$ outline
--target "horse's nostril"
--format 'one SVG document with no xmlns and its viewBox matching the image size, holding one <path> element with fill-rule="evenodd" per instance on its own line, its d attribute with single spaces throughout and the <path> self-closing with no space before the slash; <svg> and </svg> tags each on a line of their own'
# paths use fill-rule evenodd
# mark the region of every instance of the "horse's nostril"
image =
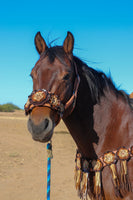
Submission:
<svg viewBox="0 0 133 200">
<path fill-rule="evenodd" d="M 44 129 L 46 130 L 48 126 L 49 122 L 49 120 L 47 119 L 45 119 L 45 128 Z"/>
</svg>

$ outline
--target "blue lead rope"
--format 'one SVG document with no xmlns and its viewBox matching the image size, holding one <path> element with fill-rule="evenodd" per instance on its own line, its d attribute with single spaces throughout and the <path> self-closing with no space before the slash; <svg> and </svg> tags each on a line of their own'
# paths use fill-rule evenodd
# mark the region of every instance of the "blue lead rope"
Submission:
<svg viewBox="0 0 133 200">
<path fill-rule="evenodd" d="M 47 144 L 47 200 L 50 200 L 50 188 L 51 174 L 51 159 L 53 158 L 52 151 L 52 143 L 51 142 Z"/>
</svg>

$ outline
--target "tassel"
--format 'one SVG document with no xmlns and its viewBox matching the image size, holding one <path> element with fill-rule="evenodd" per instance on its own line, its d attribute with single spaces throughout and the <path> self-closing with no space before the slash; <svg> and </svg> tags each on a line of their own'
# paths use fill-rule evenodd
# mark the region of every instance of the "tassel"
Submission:
<svg viewBox="0 0 133 200">
<path fill-rule="evenodd" d="M 75 182 L 75 186 L 78 193 L 78 195 L 80 195 L 81 185 L 82 176 L 81 165 L 81 154 L 79 153 L 77 153 L 76 158 L 75 174 L 75 178 L 74 176 Z"/>
<path fill-rule="evenodd" d="M 127 193 L 127 192 L 131 191 L 131 187 L 128 175 L 127 164 L 127 160 L 121 160 L 120 162 L 120 166 L 121 174 L 120 172 L 121 177 L 120 175 L 121 181 L 121 185 L 123 189 L 123 192 Z"/>
<path fill-rule="evenodd" d="M 94 184 L 94 192 L 96 199 L 96 200 L 100 200 L 101 198 L 101 172 L 100 171 L 96 171 L 95 173 Z"/>
<path fill-rule="evenodd" d="M 95 163 L 93 162 L 92 161 L 93 170 L 95 171 L 94 184 L 94 192 L 96 200 L 101 200 L 102 198 L 102 193 L 101 184 L 102 186 L 101 179 L 101 173 L 103 166 L 102 162 L 98 159 Z"/>
<path fill-rule="evenodd" d="M 120 191 L 120 185 L 117 171 L 116 166 L 115 164 L 112 164 L 108 167 L 110 167 L 112 173 L 113 183 L 115 189 L 115 193 L 117 197 L 121 196 Z"/>
<path fill-rule="evenodd" d="M 83 175 L 81 185 L 81 195 L 80 195 L 82 199 L 83 200 L 87 200 L 87 196 L 88 184 L 88 173 L 84 172 L 83 171 Z"/>
<path fill-rule="evenodd" d="M 120 182 L 122 190 L 122 193 L 126 194 L 127 192 L 131 191 L 131 187 L 128 175 L 127 162 L 128 158 L 129 160 L 130 155 L 129 150 L 124 147 L 122 148 L 121 148 L 117 151 L 117 155 L 120 161 Z"/>
<path fill-rule="evenodd" d="M 75 175 L 75 186 L 78 193 L 78 196 L 83 200 L 92 200 L 89 198 L 88 191 L 88 183 L 89 179 L 88 181 L 89 176 L 87 175 L 89 175 L 88 170 L 89 172 L 89 164 L 87 160 L 83 160 L 80 153 L 77 152 L 76 157 Z"/>
<path fill-rule="evenodd" d="M 80 187 L 82 174 L 81 170 L 77 170 L 76 179 L 76 186 L 75 184 L 76 188 L 77 192 L 78 190 L 78 195 L 80 192 Z"/>
<path fill-rule="evenodd" d="M 113 152 L 109 151 L 105 153 L 104 152 L 103 160 L 105 164 L 109 166 L 112 173 L 112 177 L 113 183 L 115 189 L 115 193 L 118 198 L 120 195 L 120 187 L 118 175 L 116 167 L 117 157 L 116 159 L 116 154 Z"/>
<path fill-rule="evenodd" d="M 89 162 L 86 160 L 82 160 L 82 170 L 83 172 L 81 186 L 81 197 L 83 200 L 87 200 L 87 195 L 89 199 L 90 199 L 88 195 L 88 189 L 89 175 Z"/>
</svg>

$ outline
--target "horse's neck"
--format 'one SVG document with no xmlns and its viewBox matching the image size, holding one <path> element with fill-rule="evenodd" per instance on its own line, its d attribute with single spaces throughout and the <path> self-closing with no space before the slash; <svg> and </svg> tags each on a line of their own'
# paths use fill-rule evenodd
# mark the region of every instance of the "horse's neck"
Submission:
<svg viewBox="0 0 133 200">
<path fill-rule="evenodd" d="M 110 93 L 105 95 L 110 95 L 107 97 L 101 97 L 100 104 L 92 105 L 90 104 L 87 92 L 85 94 L 79 93 L 80 94 L 77 100 L 77 105 L 75 109 L 71 115 L 66 119 L 64 121 L 72 136 L 76 143 L 78 148 L 84 156 L 90 159 L 95 159 L 101 155 L 106 151 L 111 150 L 115 150 L 121 146 L 129 146 L 129 139 L 128 137 L 130 133 L 131 128 L 133 128 L 133 123 L 128 122 L 132 120 L 129 119 L 129 111 L 130 109 L 128 105 L 123 101 L 116 98 L 115 94 Z M 131 124 L 129 128 L 129 123 Z M 130 118 L 133 120 L 133 117 Z"/>
<path fill-rule="evenodd" d="M 64 121 L 73 138 L 76 143 L 78 148 L 83 155 L 83 156 L 91 158 L 95 158 L 97 157 L 95 151 L 94 146 L 93 148 L 93 143 L 97 143 L 98 142 L 98 138 L 96 134 L 94 133 L 93 128 L 93 106 L 91 105 L 90 96 L 88 89 L 88 86 L 85 80 L 80 76 L 81 80 L 79 87 L 78 94 L 76 102 L 76 106 L 74 110 L 71 115 L 67 117 Z M 89 151 L 89 156 L 88 154 Z"/>
</svg>

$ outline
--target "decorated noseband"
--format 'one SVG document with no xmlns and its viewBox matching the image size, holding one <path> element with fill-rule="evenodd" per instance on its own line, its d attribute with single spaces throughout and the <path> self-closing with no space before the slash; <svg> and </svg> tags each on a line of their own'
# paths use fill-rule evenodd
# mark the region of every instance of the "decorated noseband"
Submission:
<svg viewBox="0 0 133 200">
<path fill-rule="evenodd" d="M 28 98 L 27 102 L 24 107 L 25 109 L 26 116 L 27 115 L 31 112 L 34 107 L 44 106 L 47 107 L 51 107 L 49 108 L 56 110 L 60 116 L 61 115 L 62 115 L 64 111 L 64 104 L 59 100 L 58 96 L 52 93 L 47 91 L 44 89 L 38 89 L 40 90 L 36 90 L 31 93 L 32 94 L 28 96 Z"/>
</svg>

